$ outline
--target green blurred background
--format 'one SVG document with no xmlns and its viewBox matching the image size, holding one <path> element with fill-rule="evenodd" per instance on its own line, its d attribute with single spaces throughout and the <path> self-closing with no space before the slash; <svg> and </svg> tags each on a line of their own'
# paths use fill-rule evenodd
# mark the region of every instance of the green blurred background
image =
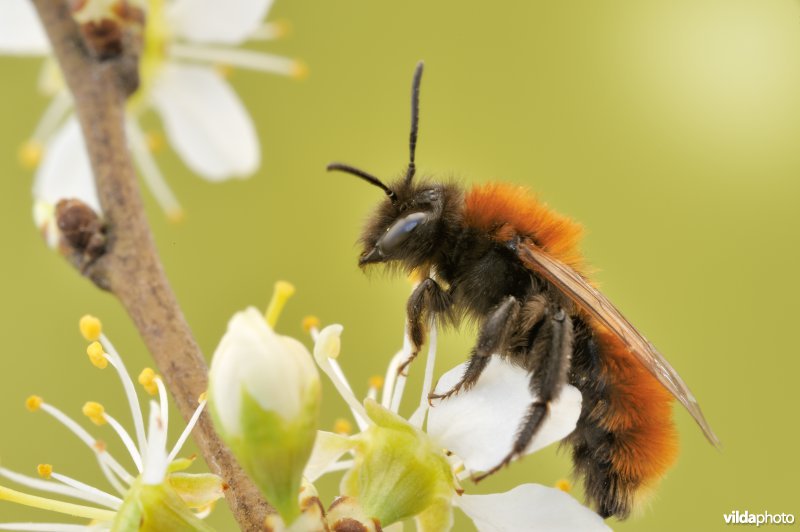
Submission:
<svg viewBox="0 0 800 532">
<path fill-rule="evenodd" d="M 683 446 L 680 458 L 640 517 L 610 524 L 618 530 L 713 530 L 723 528 L 723 514 L 736 510 L 798 513 L 797 397 L 797 279 L 800 179 L 800 9 L 796 1 L 709 0 L 528 2 L 293 2 L 278 0 L 271 18 L 291 21 L 291 36 L 259 48 L 305 59 L 312 72 L 304 82 L 238 70 L 230 78 L 255 120 L 263 148 L 263 166 L 252 179 L 213 186 L 190 173 L 171 150 L 158 154 L 158 161 L 188 212 L 185 222 L 170 225 L 146 191 L 147 208 L 166 269 L 206 357 L 212 353 L 232 313 L 248 305 L 266 306 L 275 279 L 289 279 L 298 287 L 278 326 L 283 333 L 301 337 L 300 319 L 308 313 L 345 326 L 341 363 L 361 394 L 400 344 L 407 284 L 403 279 L 363 275 L 356 266 L 359 227 L 382 194 L 350 177 L 323 172 L 329 160 L 348 161 L 387 178 L 402 169 L 406 159 L 409 87 L 415 61 L 426 60 L 418 161 L 422 172 L 477 183 L 495 179 L 532 186 L 550 205 L 586 224 L 585 251 L 605 292 L 671 361 L 692 388 L 725 446 L 720 453 L 708 445 L 686 411 L 675 409 Z M 140 338 L 114 298 L 97 290 L 44 245 L 31 222 L 31 175 L 17 164 L 17 147 L 32 131 L 47 101 L 33 91 L 41 61 L 0 57 L 0 170 L 6 183 L 0 198 L 2 257 L 0 331 L 4 354 L 0 382 L 0 457 L 4 466 L 31 473 L 38 462 L 50 462 L 63 472 L 103 485 L 91 455 L 50 418 L 25 412 L 23 399 L 35 392 L 77 416 L 84 400 L 100 400 L 125 419 L 123 399 L 115 376 L 88 365 L 76 320 L 86 311 L 99 315 L 131 368 L 151 364 Z M 503 471 L 470 492 L 504 491 L 523 481 L 551 485 L 570 471 L 568 456 L 550 448 Z M 448 332 L 436 367 L 439 373 L 465 359 L 475 331 Z M 328 386 L 322 424 L 329 427 L 346 409 Z M 41 516 L 0 502 L 0 521 Z M 211 521 L 225 531 L 234 527 L 226 506 L 220 503 Z M 332 479 L 319 484 L 329 501 L 337 482 Z M 409 383 L 416 397 L 422 365 Z M 459 515 L 455 530 L 471 530 L 469 522 Z M 106 426 L 97 435 L 112 439 Z"/>
</svg>

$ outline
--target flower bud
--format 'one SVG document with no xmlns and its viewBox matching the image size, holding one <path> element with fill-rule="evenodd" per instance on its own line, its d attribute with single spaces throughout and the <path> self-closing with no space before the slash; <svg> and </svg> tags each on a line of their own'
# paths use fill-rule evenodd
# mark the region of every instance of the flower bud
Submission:
<svg viewBox="0 0 800 532">
<path fill-rule="evenodd" d="M 218 431 L 230 446 L 242 466 L 261 489 L 269 502 L 279 511 L 284 522 L 290 524 L 299 515 L 298 496 L 303 470 L 313 448 L 319 411 L 321 388 L 319 376 L 308 350 L 297 340 L 276 334 L 259 311 L 252 307 L 234 315 L 214 355 L 210 372 L 209 397 L 212 412 Z"/>
</svg>

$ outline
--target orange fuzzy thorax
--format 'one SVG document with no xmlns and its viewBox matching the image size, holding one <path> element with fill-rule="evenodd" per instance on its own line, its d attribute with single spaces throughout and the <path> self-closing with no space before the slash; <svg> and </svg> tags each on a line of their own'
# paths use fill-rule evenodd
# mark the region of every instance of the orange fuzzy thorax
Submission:
<svg viewBox="0 0 800 532">
<path fill-rule="evenodd" d="M 540 201 L 526 188 L 514 185 L 493 182 L 482 185 L 476 185 L 467 192 L 465 199 L 465 224 L 485 232 L 502 241 L 511 239 L 516 235 L 531 238 L 535 244 L 559 261 L 579 271 L 583 270 L 583 258 L 578 246 L 583 230 L 580 224 L 552 210 L 544 203 Z"/>
</svg>

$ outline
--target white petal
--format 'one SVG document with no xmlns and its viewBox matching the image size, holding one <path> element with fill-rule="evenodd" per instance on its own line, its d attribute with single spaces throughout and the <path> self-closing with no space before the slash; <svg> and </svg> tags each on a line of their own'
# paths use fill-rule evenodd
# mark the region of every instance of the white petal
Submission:
<svg viewBox="0 0 800 532">
<path fill-rule="evenodd" d="M 353 446 L 345 436 L 325 431 L 318 431 L 313 450 L 305 469 L 303 475 L 307 481 L 312 483 L 327 472 L 328 468 L 332 465 Z"/>
<path fill-rule="evenodd" d="M 475 471 L 485 471 L 499 464 L 511 450 L 518 428 L 535 397 L 529 390 L 529 373 L 494 356 L 473 389 L 435 403 L 429 412 L 428 433 L 444 447 L 452 451 L 463 459 L 466 468 Z M 527 449 L 526 454 L 533 452 L 565 437 L 574 430 L 581 410 L 581 394 L 576 388 L 566 385 L 557 400 L 551 404 L 550 414 Z M 459 381 L 466 367 L 466 363 L 452 369 L 442 376 L 436 387 L 436 393 L 447 392 Z"/>
<path fill-rule="evenodd" d="M 32 3 L 28 0 L 1 0 L 0 5 L 0 52 L 6 54 L 29 55 L 45 55 L 49 50 L 49 43 Z"/>
<path fill-rule="evenodd" d="M 234 177 L 246 177 L 254 172 L 260 163 L 260 148 L 252 120 L 236 94 L 224 79 L 211 68 L 173 64 L 165 67 L 152 90 L 153 103 L 161 115 L 170 142 L 186 163 L 194 171 L 212 182 Z"/>
<path fill-rule="evenodd" d="M 77 119 L 73 115 L 53 137 L 46 150 L 42 163 L 38 169 L 34 181 L 33 194 L 35 199 L 54 205 L 60 200 L 74 198 L 80 199 L 99 213 L 100 205 L 91 168 L 83 138 Z"/>
<path fill-rule="evenodd" d="M 535 484 L 523 484 L 505 493 L 485 495 L 465 495 L 454 497 L 453 501 L 472 519 L 480 532 L 516 532 L 535 531 L 539 532 L 558 531 L 568 532 L 575 531 L 585 532 L 610 530 L 599 515 L 579 503 L 568 494 L 560 490 Z"/>
<path fill-rule="evenodd" d="M 231 44 L 238 44 L 245 40 L 260 27 L 263 21 L 272 5 L 273 0 L 231 0 L 224 2 L 217 0 L 177 0 L 169 9 L 170 28 L 177 35 L 190 41 L 203 42 L 213 42 Z"/>
</svg>

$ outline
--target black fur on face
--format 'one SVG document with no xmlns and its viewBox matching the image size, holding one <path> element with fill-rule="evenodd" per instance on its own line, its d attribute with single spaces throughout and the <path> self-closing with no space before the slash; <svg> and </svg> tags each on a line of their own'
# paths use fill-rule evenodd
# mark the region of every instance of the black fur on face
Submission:
<svg viewBox="0 0 800 532">
<path fill-rule="evenodd" d="M 439 253 L 446 247 L 448 236 L 456 232 L 461 224 L 463 208 L 463 195 L 460 187 L 451 183 L 435 183 L 422 179 L 408 183 L 404 178 L 400 178 L 388 187 L 397 195 L 393 203 L 388 197 L 380 203 L 367 222 L 359 242 L 364 246 L 358 264 L 363 267 L 379 263 L 395 265 L 406 272 L 435 263 Z"/>
</svg>

